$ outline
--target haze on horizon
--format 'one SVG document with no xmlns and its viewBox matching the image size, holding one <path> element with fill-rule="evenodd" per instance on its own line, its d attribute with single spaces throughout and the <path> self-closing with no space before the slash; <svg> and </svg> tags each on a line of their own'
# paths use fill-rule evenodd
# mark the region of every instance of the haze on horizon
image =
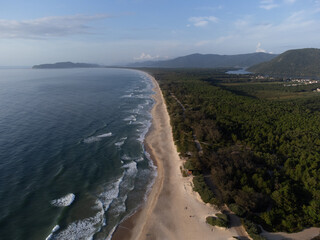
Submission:
<svg viewBox="0 0 320 240">
<path fill-rule="evenodd" d="M 91 0 L 46 1 L 32 0 L 28 1 L 16 0 L 1 2 L 0 17 L 0 66 L 30 66 L 36 64 L 63 61 L 88 62 L 102 64 L 120 64 L 137 61 L 165 59 L 195 53 L 235 54 L 259 52 L 281 53 L 290 49 L 305 48 L 309 47 L 320 48 L 320 0 L 246 0 L 242 1 L 234 0 L 199 1 L 193 0 L 177 0 L 173 1 L 165 0 Z"/>
</svg>

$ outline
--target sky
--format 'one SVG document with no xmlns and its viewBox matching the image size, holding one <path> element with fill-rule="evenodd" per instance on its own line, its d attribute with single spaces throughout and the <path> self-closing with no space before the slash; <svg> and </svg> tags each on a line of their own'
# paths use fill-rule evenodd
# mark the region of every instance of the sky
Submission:
<svg viewBox="0 0 320 240">
<path fill-rule="evenodd" d="M 36 64 L 66 61 L 95 63 L 108 65 L 129 63 L 139 61 L 168 59 L 193 53 L 212 54 L 238 54 L 258 52 L 276 53 L 278 54 L 290 49 L 307 48 L 311 47 L 320 48 L 320 0 L 27 0 L 0 0 L 0 66 L 31 66 Z"/>
</svg>

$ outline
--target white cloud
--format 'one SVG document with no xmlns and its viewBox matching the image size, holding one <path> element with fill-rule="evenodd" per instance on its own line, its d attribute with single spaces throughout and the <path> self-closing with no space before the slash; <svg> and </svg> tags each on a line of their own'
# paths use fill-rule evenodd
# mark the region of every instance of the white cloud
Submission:
<svg viewBox="0 0 320 240">
<path fill-rule="evenodd" d="M 241 46 L 249 49 L 253 46 L 258 50 L 266 50 L 266 52 L 280 52 L 291 48 L 318 47 L 320 40 L 320 21 L 316 13 L 311 10 L 304 10 L 292 13 L 281 21 L 260 22 L 256 19 L 256 15 L 251 18 L 244 18 L 244 20 L 238 20 L 234 22 L 234 27 L 233 36 L 234 34 L 233 42 L 238 42 L 238 47 Z M 265 49 L 263 43 L 268 43 L 268 49 Z M 258 45 L 256 44 L 263 40 L 262 44 Z"/>
<path fill-rule="evenodd" d="M 261 48 L 261 44 L 259 41 L 256 47 L 256 52 L 261 52 L 266 53 L 266 50 L 265 50 Z"/>
<path fill-rule="evenodd" d="M 159 59 L 160 57 L 159 55 L 155 56 L 151 56 L 150 54 L 142 53 L 141 54 L 139 57 L 134 57 L 134 60 L 143 61 L 148 60 L 152 60 Z"/>
<path fill-rule="evenodd" d="M 266 10 L 270 10 L 279 6 L 278 4 L 274 3 L 274 0 L 262 0 L 260 1 L 260 5 L 259 7 L 264 9 Z"/>
<path fill-rule="evenodd" d="M 41 18 L 37 19 L 17 21 L 13 20 L 0 19 L 0 38 L 41 38 L 58 37 L 79 34 L 86 34 L 90 33 L 91 26 L 86 25 L 90 22 L 100 19 L 104 19 L 110 17 L 107 15 L 75 15 L 71 16 L 54 16 Z"/>
<path fill-rule="evenodd" d="M 210 23 L 214 23 L 218 22 L 218 18 L 217 18 L 213 16 L 203 16 L 201 17 L 193 17 L 189 18 L 189 23 L 190 21 L 192 25 L 196 27 L 202 27 L 206 26 Z M 191 25 L 187 25 L 188 27 Z"/>
</svg>

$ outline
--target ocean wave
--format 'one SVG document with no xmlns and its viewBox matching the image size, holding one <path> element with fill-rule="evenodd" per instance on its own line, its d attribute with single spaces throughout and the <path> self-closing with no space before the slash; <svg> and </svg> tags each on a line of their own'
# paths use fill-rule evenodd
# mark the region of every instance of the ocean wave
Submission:
<svg viewBox="0 0 320 240">
<path fill-rule="evenodd" d="M 112 134 L 110 131 L 109 133 L 103 134 L 96 136 L 98 138 L 103 138 L 112 136 Z"/>
<path fill-rule="evenodd" d="M 138 163 L 139 162 L 141 162 L 145 160 L 143 159 L 145 158 L 141 157 L 134 160 L 134 161 Z"/>
<path fill-rule="evenodd" d="M 128 168 L 131 163 L 132 165 L 132 161 L 136 162 L 140 162 L 144 160 L 142 156 L 132 157 L 131 157 L 126 154 L 125 153 L 122 157 L 121 155 L 121 159 L 124 160 L 120 162 L 124 163 L 122 162 L 125 161 L 127 162 L 130 161 L 130 163 L 127 163 L 121 167 L 124 168 Z"/>
<path fill-rule="evenodd" d="M 103 192 L 99 194 L 98 198 L 102 203 L 105 211 L 107 211 L 109 208 L 112 201 L 118 197 L 119 193 L 119 188 L 120 184 L 123 180 L 123 174 L 118 180 L 106 186 L 106 187 Z"/>
<path fill-rule="evenodd" d="M 51 202 L 52 205 L 58 207 L 63 207 L 71 205 L 75 198 L 75 195 L 72 193 L 70 193 L 66 195 L 61 198 L 53 200 Z"/>
<path fill-rule="evenodd" d="M 115 147 L 116 146 L 119 148 L 122 146 L 127 138 L 128 137 L 123 137 L 125 138 L 121 138 L 120 141 L 115 143 Z"/>
<path fill-rule="evenodd" d="M 130 116 L 123 119 L 125 121 L 136 121 L 136 116 L 132 115 L 130 115 Z"/>
<path fill-rule="evenodd" d="M 109 133 L 101 134 L 102 135 L 92 136 L 87 138 L 82 141 L 85 143 L 91 143 L 95 142 L 100 141 L 103 139 L 101 138 L 111 137 L 112 135 L 112 134 L 110 131 Z"/>
<path fill-rule="evenodd" d="M 127 194 L 124 195 L 124 196 L 116 198 L 114 201 L 113 207 L 111 208 L 109 213 L 111 216 L 116 217 L 120 216 L 120 214 L 125 213 L 127 209 L 126 206 Z"/>
<path fill-rule="evenodd" d="M 133 159 L 131 157 L 125 154 L 121 157 L 122 160 L 126 161 L 130 161 Z"/>
<path fill-rule="evenodd" d="M 113 227 L 112 230 L 111 230 L 106 238 L 106 240 L 111 240 L 114 232 L 115 232 L 115 231 L 117 227 L 117 225 Z"/>
<path fill-rule="evenodd" d="M 120 97 L 122 98 L 131 98 L 133 95 L 133 93 L 129 93 L 131 94 L 127 94 Z"/>
<path fill-rule="evenodd" d="M 60 229 L 60 226 L 58 225 L 56 225 L 52 230 L 50 234 L 45 240 L 51 240 L 52 238 L 54 233 Z"/>
<path fill-rule="evenodd" d="M 126 175 L 132 176 L 136 175 L 137 171 L 138 171 L 137 167 L 137 163 L 134 161 L 131 162 L 126 164 L 121 167 L 124 168 L 126 173 Z"/>
<path fill-rule="evenodd" d="M 141 133 L 137 140 L 141 142 L 143 142 L 147 133 L 148 133 L 149 129 L 151 126 L 151 120 L 147 120 L 142 122 L 143 127 L 142 129 L 138 129 L 138 133 L 139 132 Z"/>
<path fill-rule="evenodd" d="M 97 226 L 102 226 L 104 219 L 104 211 L 102 203 L 100 201 L 96 201 L 96 204 L 94 208 L 95 209 L 99 210 L 98 211 L 95 216 L 76 221 L 68 225 L 66 229 L 61 231 L 56 234 L 53 234 L 52 239 L 63 240 L 67 240 L 88 239 L 92 239 L 93 236 L 98 230 Z"/>
</svg>

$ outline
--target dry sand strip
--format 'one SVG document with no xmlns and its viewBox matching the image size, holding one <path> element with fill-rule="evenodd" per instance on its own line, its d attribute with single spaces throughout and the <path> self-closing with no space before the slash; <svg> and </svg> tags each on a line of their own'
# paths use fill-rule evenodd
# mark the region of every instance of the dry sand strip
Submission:
<svg viewBox="0 0 320 240">
<path fill-rule="evenodd" d="M 205 221 L 206 217 L 214 215 L 217 211 L 211 206 L 206 205 L 199 199 L 199 195 L 192 190 L 190 178 L 182 178 L 180 170 L 181 161 L 174 144 L 169 117 L 163 97 L 157 82 L 150 76 L 155 84 L 154 92 L 155 105 L 152 110 L 153 121 L 152 126 L 146 138 L 145 145 L 152 158 L 157 166 L 158 175 L 146 202 L 137 213 L 122 223 L 113 235 L 113 240 L 124 240 L 128 239 L 141 240 L 145 239 L 178 240 L 212 239 L 219 240 L 234 239 L 233 236 L 239 236 L 234 228 L 224 229 L 208 225 Z"/>
</svg>

